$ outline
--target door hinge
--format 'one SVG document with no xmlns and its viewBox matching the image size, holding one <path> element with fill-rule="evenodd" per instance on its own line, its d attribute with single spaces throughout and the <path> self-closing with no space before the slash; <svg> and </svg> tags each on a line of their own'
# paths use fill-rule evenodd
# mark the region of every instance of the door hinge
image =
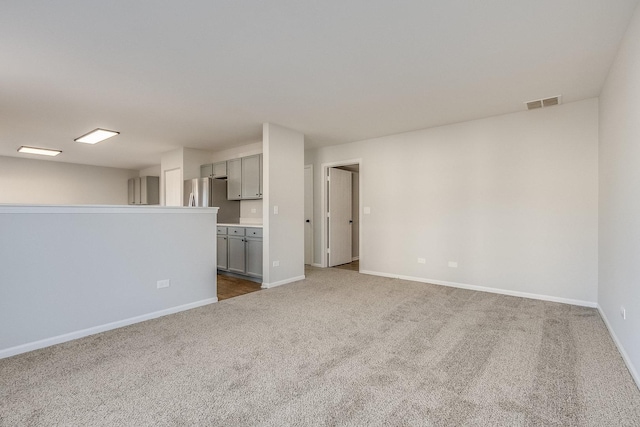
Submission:
<svg viewBox="0 0 640 427">
<path fill-rule="evenodd" d="M 327 180 L 329 183 L 330 179 L 330 176 L 327 176 Z"/>
<path fill-rule="evenodd" d="M 327 218 L 331 217 L 330 216 L 330 212 L 327 212 Z"/>
<path fill-rule="evenodd" d="M 331 253 L 330 252 L 330 248 L 327 248 L 327 254 Z"/>
</svg>

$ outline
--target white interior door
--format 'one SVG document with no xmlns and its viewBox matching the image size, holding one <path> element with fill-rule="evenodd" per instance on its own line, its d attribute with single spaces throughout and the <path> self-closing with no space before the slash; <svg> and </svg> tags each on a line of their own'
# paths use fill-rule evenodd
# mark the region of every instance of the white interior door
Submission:
<svg viewBox="0 0 640 427">
<path fill-rule="evenodd" d="M 181 168 L 174 169 L 165 171 L 165 206 L 182 206 L 182 187 L 183 185 L 181 177 Z"/>
<path fill-rule="evenodd" d="M 328 256 L 328 264 L 330 267 L 347 263 L 352 262 L 352 176 L 351 172 L 334 168 L 329 168 L 328 195 L 328 247 L 329 251 Z"/>
<path fill-rule="evenodd" d="M 313 263 L 313 227 L 312 223 L 313 215 L 313 170 L 311 165 L 305 166 L 304 175 L 304 192 L 305 196 L 304 205 L 305 227 L 305 264 L 309 265 Z"/>
</svg>

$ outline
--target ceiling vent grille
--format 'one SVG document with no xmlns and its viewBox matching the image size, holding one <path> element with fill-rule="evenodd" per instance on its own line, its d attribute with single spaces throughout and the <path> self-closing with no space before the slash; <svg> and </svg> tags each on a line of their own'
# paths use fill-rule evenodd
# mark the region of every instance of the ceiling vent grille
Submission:
<svg viewBox="0 0 640 427">
<path fill-rule="evenodd" d="M 527 109 L 530 110 L 558 105 L 561 103 L 561 95 L 558 96 L 536 100 L 526 102 Z"/>
</svg>

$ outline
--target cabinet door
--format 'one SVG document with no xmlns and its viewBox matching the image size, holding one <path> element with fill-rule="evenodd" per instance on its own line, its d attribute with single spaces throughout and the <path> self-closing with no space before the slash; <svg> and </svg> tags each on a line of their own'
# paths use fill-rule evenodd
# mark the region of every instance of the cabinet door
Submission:
<svg viewBox="0 0 640 427">
<path fill-rule="evenodd" d="M 128 204 L 131 205 L 135 204 L 135 180 L 138 178 L 130 178 L 128 181 Z"/>
<path fill-rule="evenodd" d="M 258 199 L 262 197 L 260 190 L 261 172 L 261 155 L 255 155 L 242 158 L 242 199 Z"/>
<path fill-rule="evenodd" d="M 228 247 L 227 240 L 228 240 L 226 235 L 218 235 L 217 238 L 217 268 L 221 270 L 228 270 Z"/>
<path fill-rule="evenodd" d="M 134 204 L 141 204 L 141 178 L 135 178 L 134 183 Z"/>
<path fill-rule="evenodd" d="M 212 177 L 213 175 L 213 165 L 211 164 L 200 165 L 200 176 L 201 178 Z"/>
<path fill-rule="evenodd" d="M 227 163 L 228 162 L 224 161 L 222 162 L 218 162 L 213 164 L 212 167 L 213 173 L 212 171 L 212 176 L 215 178 L 226 178 L 227 176 Z"/>
<path fill-rule="evenodd" d="M 246 272 L 245 267 L 245 238 L 238 236 L 228 236 L 228 270 L 232 272 L 243 274 L 247 273 Z"/>
<path fill-rule="evenodd" d="M 227 200 L 240 200 L 242 197 L 242 164 L 241 159 L 236 159 L 227 161 L 227 171 L 228 175 L 227 184 Z"/>
<path fill-rule="evenodd" d="M 247 275 L 258 277 L 262 277 L 262 256 L 263 252 L 262 239 L 252 238 L 246 238 L 246 271 Z"/>
</svg>

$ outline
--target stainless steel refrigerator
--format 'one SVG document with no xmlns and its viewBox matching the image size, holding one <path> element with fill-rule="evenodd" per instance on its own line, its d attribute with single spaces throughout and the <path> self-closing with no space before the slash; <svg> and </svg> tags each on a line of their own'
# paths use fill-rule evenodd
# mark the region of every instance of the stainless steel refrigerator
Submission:
<svg viewBox="0 0 640 427">
<path fill-rule="evenodd" d="M 227 200 L 227 182 L 224 180 L 208 178 L 198 178 L 184 181 L 184 195 L 183 206 L 211 207 L 219 207 L 218 218 L 218 223 L 238 223 L 240 216 L 240 201 Z"/>
</svg>

